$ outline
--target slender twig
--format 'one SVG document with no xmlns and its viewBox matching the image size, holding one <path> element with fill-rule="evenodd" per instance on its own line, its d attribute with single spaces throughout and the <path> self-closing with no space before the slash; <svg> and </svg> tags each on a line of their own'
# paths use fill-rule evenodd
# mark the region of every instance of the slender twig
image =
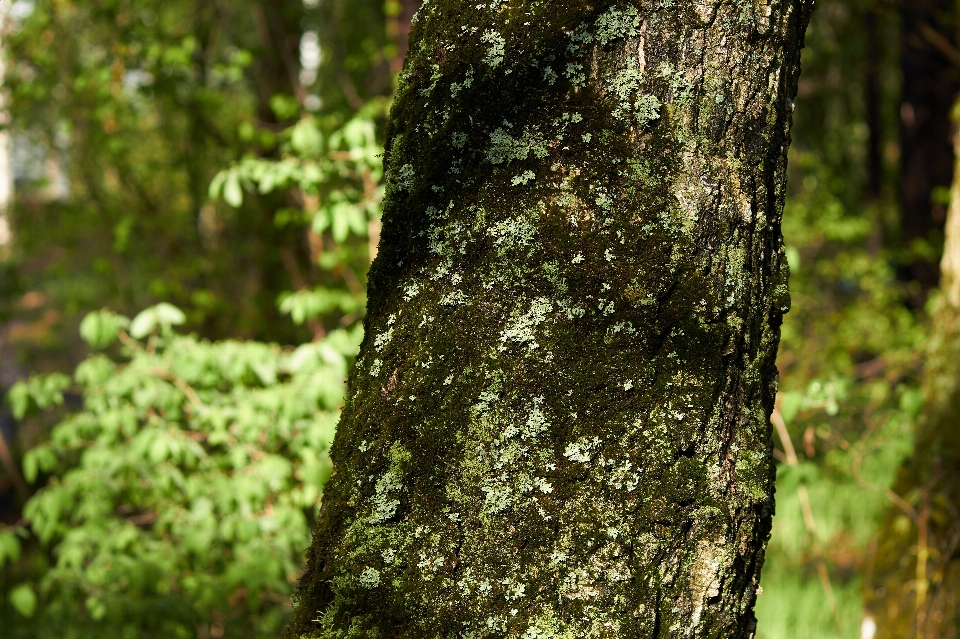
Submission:
<svg viewBox="0 0 960 639">
<path fill-rule="evenodd" d="M 162 369 L 153 369 L 149 372 L 155 376 L 170 382 L 176 386 L 186 397 L 192 406 L 201 412 L 206 411 L 208 408 L 202 401 L 196 392 L 185 381 Z"/>
</svg>

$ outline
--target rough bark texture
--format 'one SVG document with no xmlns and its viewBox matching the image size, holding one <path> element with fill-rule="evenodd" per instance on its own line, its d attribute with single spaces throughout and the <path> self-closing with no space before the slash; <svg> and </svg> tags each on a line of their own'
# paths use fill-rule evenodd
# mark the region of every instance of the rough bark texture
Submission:
<svg viewBox="0 0 960 639">
<path fill-rule="evenodd" d="M 297 600 L 292 636 L 437 638 L 442 637 L 750 637 L 755 625 L 752 609 L 773 509 L 770 415 L 776 388 L 775 358 L 781 317 L 790 305 L 780 229 L 789 123 L 809 2 L 798 0 L 748 3 L 491 1 L 433 0 L 420 9 L 389 127 L 386 162 L 388 179 L 380 253 L 372 269 L 366 332 L 334 447 L 335 466 Z"/>
<path fill-rule="evenodd" d="M 924 401 L 923 416 L 918 426 L 914 453 L 901 469 L 894 491 L 903 498 L 893 505 L 881 531 L 876 563 L 876 590 L 867 594 L 868 606 L 877 620 L 879 638 L 953 639 L 960 636 L 960 438 L 960 135 L 954 140 L 956 157 L 950 205 L 946 220 L 944 253 L 940 265 L 940 296 L 933 316 L 931 337 L 924 365 L 923 389 Z"/>
</svg>

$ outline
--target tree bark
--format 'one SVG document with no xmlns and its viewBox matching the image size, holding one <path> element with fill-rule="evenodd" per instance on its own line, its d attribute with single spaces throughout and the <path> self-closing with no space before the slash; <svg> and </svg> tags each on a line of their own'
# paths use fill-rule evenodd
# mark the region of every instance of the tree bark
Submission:
<svg viewBox="0 0 960 639">
<path fill-rule="evenodd" d="M 932 317 L 931 334 L 924 365 L 922 388 L 924 401 L 922 417 L 917 427 L 914 454 L 903 464 L 891 495 L 894 500 L 880 533 L 876 562 L 876 589 L 867 593 L 868 607 L 877 620 L 879 638 L 953 639 L 960 636 L 960 436 L 957 419 L 960 414 L 960 136 L 954 135 L 955 164 L 950 204 L 945 225 L 945 245 L 940 267 L 940 294 Z"/>
<path fill-rule="evenodd" d="M 774 363 L 781 318 L 790 303 L 780 227 L 790 117 L 803 34 L 812 2 L 798 0 L 748 4 L 494 1 L 434 0 L 419 11 L 388 128 L 384 222 L 379 255 L 372 267 L 366 333 L 333 449 L 335 463 L 297 599 L 290 635 L 300 637 L 750 637 L 754 632 L 753 606 L 773 509 L 771 413 L 778 377 Z"/>
</svg>

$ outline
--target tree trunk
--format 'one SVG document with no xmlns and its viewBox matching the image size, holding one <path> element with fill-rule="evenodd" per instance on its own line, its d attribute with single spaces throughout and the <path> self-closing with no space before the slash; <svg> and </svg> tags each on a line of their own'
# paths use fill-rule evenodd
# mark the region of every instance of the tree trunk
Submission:
<svg viewBox="0 0 960 639">
<path fill-rule="evenodd" d="M 733 4 L 494 1 L 434 0 L 420 9 L 388 129 L 384 223 L 379 254 L 372 268 L 365 336 L 334 447 L 335 473 L 328 486 L 289 634 L 299 637 L 750 637 L 754 631 L 753 604 L 773 511 L 774 473 L 770 423 L 777 376 L 774 362 L 781 319 L 789 304 L 780 226 L 789 125 L 803 33 L 812 3 L 802 0 Z"/>
<path fill-rule="evenodd" d="M 10 118 L 5 82 L 7 55 L 3 42 L 10 27 L 10 15 L 11 4 L 10 0 L 0 0 L 0 260 L 6 259 L 9 253 L 12 236 L 8 208 L 13 205 L 14 185 L 14 168 L 12 162 L 12 142 L 9 130 Z"/>
<path fill-rule="evenodd" d="M 956 2 L 952 0 L 911 0 L 899 3 L 901 22 L 901 75 L 900 167 L 901 239 L 905 247 L 916 239 L 932 239 L 944 226 L 945 206 L 932 199 L 934 188 L 950 186 L 953 164 L 950 134 L 950 110 L 960 87 L 957 71 L 957 51 L 952 41 L 956 25 Z M 938 271 L 936 261 L 915 257 L 901 276 L 918 282 L 922 288 L 911 296 L 912 304 L 922 308 L 928 291 L 938 284 Z"/>
<path fill-rule="evenodd" d="M 877 618 L 878 638 L 952 639 L 960 636 L 960 457 L 960 297 L 960 136 L 954 135 L 955 164 L 950 204 L 946 220 L 944 253 L 940 265 L 940 295 L 934 312 L 922 383 L 924 401 L 922 418 L 918 426 L 914 453 L 902 467 L 893 494 L 894 502 L 881 530 L 876 562 L 876 590 L 867 593 L 868 607 Z"/>
</svg>

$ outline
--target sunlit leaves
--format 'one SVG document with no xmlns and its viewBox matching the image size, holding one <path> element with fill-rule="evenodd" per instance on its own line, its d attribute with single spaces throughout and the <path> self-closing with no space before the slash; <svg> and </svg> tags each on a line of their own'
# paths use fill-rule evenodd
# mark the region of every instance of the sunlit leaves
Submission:
<svg viewBox="0 0 960 639">
<path fill-rule="evenodd" d="M 325 135 L 318 120 L 311 117 L 302 119 L 284 133 L 284 157 L 279 160 L 263 158 L 246 158 L 217 174 L 209 185 L 209 196 L 214 199 L 221 198 L 232 207 L 242 206 L 244 189 L 268 195 L 276 190 L 295 188 L 307 194 L 320 195 L 320 206 L 314 213 L 312 224 L 314 232 L 321 233 L 328 228 L 334 229 L 335 241 L 343 243 L 349 231 L 361 236 L 366 234 L 368 220 L 379 216 L 379 200 L 382 195 L 382 148 L 376 140 L 376 128 L 372 118 L 376 113 L 370 116 L 359 115 L 349 120 L 341 127 Z"/>
<path fill-rule="evenodd" d="M 184 313 L 174 306 L 168 303 L 161 303 L 138 313 L 130 324 L 130 335 L 136 339 L 144 338 L 156 329 L 168 329 L 173 326 L 185 324 L 186 318 Z"/>
<path fill-rule="evenodd" d="M 31 405 L 44 409 L 63 404 L 63 391 L 70 386 L 70 378 L 61 373 L 53 373 L 46 375 L 38 375 L 26 381 L 19 382 L 12 387 L 8 393 L 8 399 L 13 410 L 14 416 L 18 419 L 22 419 Z"/>
<path fill-rule="evenodd" d="M 84 317 L 80 325 L 80 335 L 92 348 L 103 348 L 115 341 L 120 330 L 129 327 L 130 319 L 107 310 L 91 313 Z"/>
<path fill-rule="evenodd" d="M 32 617 L 36 609 L 37 602 L 37 598 L 32 588 L 29 584 L 22 584 L 17 586 L 9 593 L 8 597 L 11 603 L 17 611 L 25 617 Z"/>
<path fill-rule="evenodd" d="M 7 561 L 15 561 L 20 558 L 22 550 L 21 542 L 18 533 L 23 529 L 11 528 L 0 528 L 0 568 L 2 568 Z"/>
<path fill-rule="evenodd" d="M 173 307 L 158 305 L 133 320 L 123 345 L 128 357 L 120 363 L 96 354 L 79 365 L 72 381 L 83 390 L 83 408 L 55 425 L 48 442 L 27 451 L 23 463 L 25 479 L 33 484 L 42 475 L 49 479 L 23 509 L 33 535 L 53 553 L 54 563 L 41 582 L 22 584 L 13 605 L 23 616 L 37 615 L 48 606 L 69 604 L 77 623 L 112 624 L 141 636 L 174 636 L 193 632 L 192 619 L 209 619 L 212 614 L 232 614 L 238 597 L 248 597 L 260 615 L 280 615 L 293 586 L 322 488 L 332 469 L 328 455 L 344 391 L 344 379 L 360 340 L 360 330 L 332 332 L 328 338 L 292 350 L 255 342 L 207 342 L 168 330 L 181 318 Z M 45 376 L 17 385 L 21 406 L 51 407 L 70 380 L 64 376 Z M 19 557 L 21 541 L 10 529 L 0 529 L 0 563 Z M 147 344 L 131 340 L 133 335 L 150 338 Z"/>
<path fill-rule="evenodd" d="M 279 310 L 283 313 L 289 315 L 296 324 L 301 324 L 320 315 L 336 309 L 346 314 L 354 313 L 362 309 L 365 303 L 365 297 L 354 295 L 346 291 L 321 287 L 314 289 L 282 294 L 279 300 Z"/>
</svg>

